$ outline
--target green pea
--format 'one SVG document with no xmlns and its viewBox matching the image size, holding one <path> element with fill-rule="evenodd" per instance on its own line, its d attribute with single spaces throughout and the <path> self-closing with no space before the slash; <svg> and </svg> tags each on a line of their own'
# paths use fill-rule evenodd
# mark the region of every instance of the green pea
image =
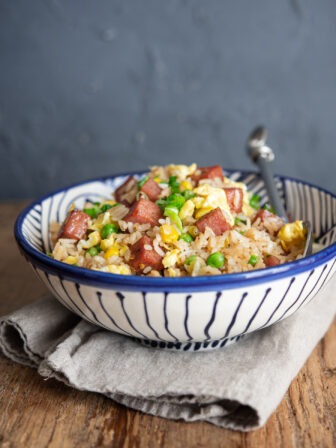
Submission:
<svg viewBox="0 0 336 448">
<path fill-rule="evenodd" d="M 181 239 L 188 243 L 191 243 L 193 241 L 193 237 L 188 233 L 185 233 L 181 235 L 179 239 Z"/>
<path fill-rule="evenodd" d="M 84 208 L 83 211 L 87 214 L 92 218 L 93 218 L 93 219 L 97 217 L 100 212 L 100 208 L 99 210 L 97 207 L 94 207 L 90 208 Z"/>
<path fill-rule="evenodd" d="M 138 183 L 138 188 L 141 189 L 143 185 L 147 182 L 148 178 L 148 176 L 146 176 L 142 178 Z"/>
<path fill-rule="evenodd" d="M 195 261 L 197 257 L 196 255 L 192 255 L 190 256 L 185 260 L 185 264 L 188 265 L 189 265 Z"/>
<path fill-rule="evenodd" d="M 254 267 L 257 263 L 259 258 L 257 255 L 252 254 L 248 262 L 248 264 L 249 264 Z"/>
<path fill-rule="evenodd" d="M 102 239 L 106 239 L 107 238 L 113 233 L 117 233 L 119 229 L 120 228 L 116 225 L 118 224 L 111 223 L 111 224 L 105 224 L 101 230 L 101 235 Z"/>
<path fill-rule="evenodd" d="M 256 209 L 260 209 L 260 201 L 261 197 L 257 195 L 252 195 L 249 201 L 249 205 L 253 208 Z"/>
<path fill-rule="evenodd" d="M 206 263 L 209 266 L 217 268 L 221 268 L 224 264 L 225 262 L 225 258 L 223 254 L 219 252 L 214 252 L 207 258 Z"/>
<path fill-rule="evenodd" d="M 87 252 L 91 257 L 98 255 L 99 251 L 97 247 L 92 247 L 88 249 Z"/>
</svg>

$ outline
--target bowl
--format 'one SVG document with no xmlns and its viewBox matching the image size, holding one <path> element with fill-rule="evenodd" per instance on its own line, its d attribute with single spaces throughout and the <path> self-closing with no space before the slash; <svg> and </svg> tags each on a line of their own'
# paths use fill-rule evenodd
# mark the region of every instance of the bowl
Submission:
<svg viewBox="0 0 336 448">
<path fill-rule="evenodd" d="M 336 196 L 330 192 L 306 182 L 283 176 L 276 176 L 276 182 L 286 209 L 293 219 L 311 220 L 317 240 L 325 246 L 322 250 L 308 257 L 278 266 L 248 272 L 211 276 L 172 278 L 161 278 L 105 273 L 69 265 L 55 260 L 45 254 L 52 249 L 48 228 L 52 221 L 63 221 L 70 205 L 75 202 L 77 207 L 82 207 L 87 200 L 97 201 L 110 198 L 112 191 L 124 182 L 130 174 L 140 177 L 144 172 L 124 174 L 82 182 L 46 195 L 29 205 L 19 216 L 15 224 L 15 236 L 20 250 L 37 275 L 64 306 L 84 319 L 103 328 L 138 340 L 149 347 L 187 351 L 198 351 L 225 347 L 252 332 L 276 323 L 298 311 L 301 307 L 309 303 L 335 272 L 336 241 Z M 246 183 L 250 191 L 261 196 L 261 204 L 268 202 L 262 179 L 254 172 L 224 170 L 225 175 L 236 181 Z"/>
</svg>

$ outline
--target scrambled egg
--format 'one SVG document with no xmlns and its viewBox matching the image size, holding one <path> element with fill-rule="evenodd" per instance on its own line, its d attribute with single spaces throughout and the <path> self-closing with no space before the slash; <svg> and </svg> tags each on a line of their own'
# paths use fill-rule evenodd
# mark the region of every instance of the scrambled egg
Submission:
<svg viewBox="0 0 336 448">
<path fill-rule="evenodd" d="M 303 226 L 303 221 L 296 221 L 292 223 L 288 223 L 283 226 L 278 233 L 279 238 L 282 246 L 285 251 L 289 252 L 291 247 L 292 246 L 303 247 L 305 243 L 306 237 L 306 231 Z"/>
<path fill-rule="evenodd" d="M 73 256 L 67 256 L 67 258 L 62 261 L 68 264 L 73 265 L 75 265 L 76 264 L 78 260 L 77 261 L 77 257 Z"/>
<path fill-rule="evenodd" d="M 195 205 L 193 201 L 189 199 L 185 202 L 180 210 L 179 215 L 179 216 L 182 220 L 182 221 L 188 217 L 194 216 L 193 215 L 195 209 Z"/>
<path fill-rule="evenodd" d="M 185 165 L 168 165 L 167 169 L 169 176 L 176 176 L 178 180 L 182 181 L 186 178 L 190 176 L 196 171 L 197 167 L 198 166 L 194 163 L 189 166 Z"/>
<path fill-rule="evenodd" d="M 165 224 L 160 227 L 160 235 L 162 239 L 163 242 L 168 243 L 173 243 L 177 241 L 179 237 L 179 233 L 173 225 L 167 224 Z"/>
<path fill-rule="evenodd" d="M 126 265 L 115 265 L 111 264 L 107 266 L 108 270 L 108 272 L 116 274 L 130 275 L 132 273 L 130 267 Z"/>
<path fill-rule="evenodd" d="M 207 212 L 212 210 L 218 207 L 222 210 L 228 223 L 233 226 L 234 224 L 234 219 L 231 213 L 230 209 L 225 192 L 222 188 L 213 187 L 208 184 L 203 184 L 193 190 L 195 193 L 203 198 L 200 209 L 207 209 Z M 196 206 L 200 204 L 195 204 Z"/>
<path fill-rule="evenodd" d="M 180 191 L 191 190 L 193 189 L 193 187 L 190 181 L 184 180 L 186 181 L 182 181 L 179 186 Z"/>
<path fill-rule="evenodd" d="M 97 231 L 93 231 L 95 232 L 90 233 L 87 240 L 81 240 L 81 247 L 85 249 L 88 249 L 99 244 L 101 241 L 101 237 L 99 232 Z"/>
<path fill-rule="evenodd" d="M 112 234 L 107 238 L 102 240 L 100 245 L 102 250 L 105 251 L 114 245 L 114 235 Z"/>
<path fill-rule="evenodd" d="M 173 251 L 167 252 L 162 261 L 165 268 L 174 267 L 177 263 L 179 259 L 180 253 L 181 252 L 177 249 L 174 249 Z"/>
<path fill-rule="evenodd" d="M 110 216 L 111 215 L 107 212 L 106 212 L 98 215 L 98 216 L 93 223 L 93 224 L 90 225 L 89 229 L 92 230 L 96 230 L 100 231 L 104 225 L 111 223 Z"/>
<path fill-rule="evenodd" d="M 104 253 L 104 258 L 107 259 L 108 259 L 113 256 L 119 256 L 120 247 L 119 244 L 116 243 L 114 244 L 106 250 L 105 255 Z"/>
</svg>

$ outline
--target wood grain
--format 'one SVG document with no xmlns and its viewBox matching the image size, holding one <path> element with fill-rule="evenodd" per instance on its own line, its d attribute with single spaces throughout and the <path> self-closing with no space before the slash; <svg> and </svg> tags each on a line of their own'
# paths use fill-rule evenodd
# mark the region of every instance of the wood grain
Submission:
<svg viewBox="0 0 336 448">
<path fill-rule="evenodd" d="M 314 351 L 292 384 L 281 403 L 263 428 L 249 433 L 236 432 L 222 429 L 206 423 L 187 423 L 154 417 L 125 408 L 98 394 L 77 391 L 53 380 L 44 381 L 33 369 L 15 364 L 0 355 L 0 446 L 4 448 L 25 447 L 170 447 L 176 448 L 197 447 L 243 447 L 247 448 L 292 447 L 336 447 L 336 320 Z M 0 315 L 10 312 L 35 299 L 46 291 L 19 253 L 14 240 L 12 228 L 16 216 L 25 203 L 1 203 L 0 208 L 0 227 L 1 231 L 0 248 Z"/>
</svg>

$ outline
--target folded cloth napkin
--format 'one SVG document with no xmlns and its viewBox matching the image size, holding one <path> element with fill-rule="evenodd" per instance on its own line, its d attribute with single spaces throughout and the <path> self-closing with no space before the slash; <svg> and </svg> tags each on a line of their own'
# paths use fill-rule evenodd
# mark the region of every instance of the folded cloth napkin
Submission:
<svg viewBox="0 0 336 448">
<path fill-rule="evenodd" d="M 280 402 L 291 381 L 297 373 L 316 344 L 321 339 L 331 323 L 336 311 L 335 290 L 336 280 L 329 283 L 310 304 L 291 317 L 273 326 L 263 329 L 228 347 L 208 352 L 184 353 L 148 348 L 129 338 L 99 328 L 79 319 L 64 308 L 52 297 L 44 298 L 0 319 L 0 346 L 4 354 L 16 362 L 37 367 L 40 374 L 47 378 L 53 377 L 77 389 L 100 393 L 131 408 L 162 417 L 190 421 L 206 421 L 227 428 L 246 431 L 262 426 Z"/>
</svg>

